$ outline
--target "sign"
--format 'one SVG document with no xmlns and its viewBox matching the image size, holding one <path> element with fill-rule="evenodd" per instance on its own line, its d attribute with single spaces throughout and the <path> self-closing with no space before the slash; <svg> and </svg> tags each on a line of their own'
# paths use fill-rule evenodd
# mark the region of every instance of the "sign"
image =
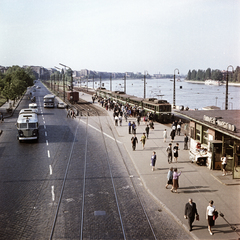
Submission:
<svg viewBox="0 0 240 240">
<path fill-rule="evenodd" d="M 233 124 L 225 122 L 226 121 L 221 120 L 221 117 L 211 117 L 204 115 L 203 118 L 203 120 L 211 123 L 218 126 L 234 132 L 236 131 L 236 126 Z"/>
</svg>

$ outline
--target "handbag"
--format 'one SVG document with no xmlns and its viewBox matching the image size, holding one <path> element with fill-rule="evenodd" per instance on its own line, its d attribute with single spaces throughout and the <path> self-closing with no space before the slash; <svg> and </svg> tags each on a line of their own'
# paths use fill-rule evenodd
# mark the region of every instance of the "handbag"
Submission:
<svg viewBox="0 0 240 240">
<path fill-rule="evenodd" d="M 214 211 L 213 214 L 213 220 L 216 220 L 218 216 L 218 212 L 216 211 Z"/>
<path fill-rule="evenodd" d="M 199 221 L 199 215 L 197 215 L 196 218 L 197 221 Z"/>
</svg>

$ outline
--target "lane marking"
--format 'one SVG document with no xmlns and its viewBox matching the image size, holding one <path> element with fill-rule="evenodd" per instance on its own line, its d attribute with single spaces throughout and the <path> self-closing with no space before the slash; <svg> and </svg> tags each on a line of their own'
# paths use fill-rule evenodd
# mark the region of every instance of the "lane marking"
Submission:
<svg viewBox="0 0 240 240">
<path fill-rule="evenodd" d="M 48 147 L 48 140 L 46 140 L 46 144 Z"/>
<path fill-rule="evenodd" d="M 96 127 L 93 126 L 89 124 L 87 125 L 92 128 L 100 133 L 101 133 L 101 130 L 96 128 Z M 103 135 L 104 135 L 109 138 L 113 140 L 114 141 L 116 140 L 111 136 L 109 135 L 104 132 L 103 131 Z M 119 143 L 122 144 L 122 142 L 118 140 L 115 141 Z M 79 120 L 85 124 L 88 124 L 82 120 Z"/>
<path fill-rule="evenodd" d="M 50 151 L 48 149 L 48 158 L 50 158 Z"/>
<path fill-rule="evenodd" d="M 47 136 L 47 132 L 45 130 L 45 136 Z"/>
<path fill-rule="evenodd" d="M 44 125 L 44 129 L 46 129 L 46 125 Z"/>
<path fill-rule="evenodd" d="M 54 186 L 51 186 L 51 191 L 52 197 L 52 201 L 55 201 L 55 195 L 54 190 Z"/>
<path fill-rule="evenodd" d="M 52 167 L 53 166 L 49 165 L 50 175 L 52 175 Z"/>
</svg>

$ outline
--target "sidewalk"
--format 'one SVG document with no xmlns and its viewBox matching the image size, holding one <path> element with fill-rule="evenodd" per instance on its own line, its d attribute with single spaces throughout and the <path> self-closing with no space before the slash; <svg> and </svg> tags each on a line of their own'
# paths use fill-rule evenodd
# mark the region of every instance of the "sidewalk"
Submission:
<svg viewBox="0 0 240 240">
<path fill-rule="evenodd" d="M 200 221 L 194 221 L 193 230 L 190 234 L 195 239 L 236 239 L 240 238 L 240 190 L 240 179 L 232 179 L 232 175 L 222 176 L 222 172 L 210 170 L 206 167 L 197 165 L 189 160 L 189 150 L 183 150 L 183 134 L 176 136 L 173 147 L 177 141 L 180 147 L 178 163 L 168 164 L 166 149 L 170 141 L 170 128 L 165 125 L 159 123 L 155 123 L 155 129 L 150 131 L 149 138 L 146 142 L 145 149 L 142 150 L 141 142 L 138 143 L 136 151 L 132 151 L 130 138 L 133 136 L 128 133 L 127 121 L 123 120 L 123 126 L 119 126 L 115 127 L 119 137 L 118 140 L 122 142 L 125 146 L 126 150 L 131 158 L 147 190 L 158 203 L 181 225 L 188 231 L 188 224 L 186 219 L 184 219 L 184 208 L 190 197 L 197 205 L 198 212 L 200 216 Z M 235 233 L 224 219 L 219 216 L 215 223 L 217 225 L 213 227 L 214 236 L 210 235 L 207 229 L 206 209 L 210 200 L 214 200 L 214 204 L 218 211 L 223 213 L 225 219 L 238 229 Z M 177 167 L 182 173 L 179 179 L 179 193 L 171 193 L 170 188 L 166 189 L 165 187 L 167 180 L 167 174 L 169 167 Z M 150 162 L 152 151 L 156 151 L 157 157 L 156 166 L 156 170 L 152 173 Z M 140 125 L 137 129 L 137 136 L 139 141 L 146 126 L 142 121 Z M 92 102 L 91 96 L 86 94 L 82 95 L 80 94 L 80 98 Z M 163 142 L 163 130 L 167 129 L 168 136 L 167 143 Z M 108 111 L 110 117 L 113 122 L 112 111 Z M 129 118 L 128 121 L 136 121 L 136 118 Z M 98 102 L 93 104 L 101 107 Z"/>
</svg>

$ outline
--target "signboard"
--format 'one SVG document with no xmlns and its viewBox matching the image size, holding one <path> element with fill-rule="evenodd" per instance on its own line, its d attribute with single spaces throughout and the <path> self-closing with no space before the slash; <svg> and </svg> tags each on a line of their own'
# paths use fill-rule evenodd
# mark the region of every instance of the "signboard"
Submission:
<svg viewBox="0 0 240 240">
<path fill-rule="evenodd" d="M 233 132 L 237 131 L 236 130 L 236 126 L 234 124 L 228 123 L 222 120 L 220 119 L 222 118 L 215 117 L 211 117 L 204 115 L 203 118 L 203 120 L 211 123 L 220 127 L 224 128 Z"/>
</svg>

